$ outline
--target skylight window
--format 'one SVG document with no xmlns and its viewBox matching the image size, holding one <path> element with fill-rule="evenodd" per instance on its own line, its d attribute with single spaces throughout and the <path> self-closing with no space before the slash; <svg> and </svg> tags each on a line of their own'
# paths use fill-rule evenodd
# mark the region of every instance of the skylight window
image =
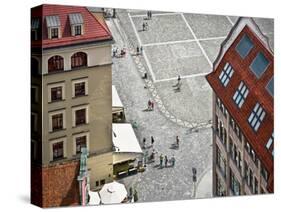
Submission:
<svg viewBox="0 0 281 212">
<path fill-rule="evenodd" d="M 273 98 L 274 92 L 274 79 L 273 76 L 267 85 L 266 88 Z"/>
<path fill-rule="evenodd" d="M 240 108 L 241 108 L 249 92 L 248 88 L 247 87 L 242 80 L 241 82 L 233 97 L 233 101 L 234 100 L 236 105 Z"/>
<path fill-rule="evenodd" d="M 258 103 L 257 102 L 253 110 L 248 119 L 248 122 L 256 133 L 258 129 L 259 129 L 260 125 L 264 118 L 266 114 L 264 110 L 260 104 Z"/>
<path fill-rule="evenodd" d="M 226 87 L 230 80 L 230 79 L 232 76 L 234 72 L 233 68 L 232 67 L 229 63 L 226 63 L 223 70 L 222 71 L 219 77 L 219 78 L 221 82 L 224 86 L 225 87 Z"/>
<path fill-rule="evenodd" d="M 260 78 L 265 71 L 269 64 L 269 62 L 267 58 L 265 57 L 263 53 L 259 52 L 255 58 L 252 62 L 250 66 L 251 71 L 255 74 L 257 78 Z"/>
<path fill-rule="evenodd" d="M 266 148 L 269 150 L 271 147 L 274 141 L 274 133 L 272 133 L 272 134 L 268 141 L 266 145 Z"/>
<path fill-rule="evenodd" d="M 248 36 L 246 35 L 244 35 L 236 47 L 236 50 L 243 59 L 248 55 L 250 51 L 253 47 L 254 46 L 252 42 Z"/>
</svg>

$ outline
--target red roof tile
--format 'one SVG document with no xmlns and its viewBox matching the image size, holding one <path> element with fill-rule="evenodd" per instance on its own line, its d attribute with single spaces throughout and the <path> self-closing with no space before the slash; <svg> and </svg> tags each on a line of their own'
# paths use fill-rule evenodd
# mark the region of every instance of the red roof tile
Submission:
<svg viewBox="0 0 281 212">
<path fill-rule="evenodd" d="M 266 86 L 272 77 L 273 76 L 274 62 L 274 58 L 272 54 L 264 45 L 258 36 L 257 37 L 250 27 L 246 25 L 235 39 L 222 57 L 215 69 L 215 70 L 206 76 L 207 80 L 216 94 L 221 100 L 230 114 L 239 126 L 246 138 L 257 154 L 261 162 L 268 171 L 269 173 L 269 183 L 268 187 L 269 191 L 273 191 L 273 158 L 271 152 L 267 150 L 265 146 L 273 131 L 274 115 L 273 98 L 266 89 Z M 251 63 L 259 51 L 264 52 L 265 57 L 271 62 L 263 74 L 258 80 L 249 67 Z M 248 118 L 257 102 L 259 102 L 266 111 L 266 115 L 257 132 L 254 131 L 248 122 Z M 247 34 L 254 44 L 254 47 L 245 59 L 242 59 L 235 49 L 236 46 L 244 34 Z M 232 98 L 242 79 L 249 89 L 249 93 L 244 103 L 240 109 L 236 105 Z M 225 87 L 220 83 L 219 76 L 226 62 L 230 63 L 234 70 L 234 73 L 227 86 Z"/>
<path fill-rule="evenodd" d="M 31 9 L 32 17 L 41 17 L 42 34 L 42 48 L 48 48 L 65 46 L 69 45 L 78 44 L 89 42 L 107 40 L 111 40 L 112 36 L 108 28 L 101 24 L 93 14 L 85 7 L 74 6 L 52 5 L 41 5 L 37 7 Z M 48 39 L 47 29 L 46 22 L 46 16 L 50 16 L 53 15 L 58 15 L 61 23 L 61 29 L 62 37 L 57 39 Z M 71 13 L 81 13 L 84 21 L 84 31 L 83 35 L 75 36 L 71 36 L 71 29 L 68 15 Z M 32 44 L 33 47 L 40 47 L 41 41 L 40 40 L 36 41 L 33 41 Z"/>
</svg>

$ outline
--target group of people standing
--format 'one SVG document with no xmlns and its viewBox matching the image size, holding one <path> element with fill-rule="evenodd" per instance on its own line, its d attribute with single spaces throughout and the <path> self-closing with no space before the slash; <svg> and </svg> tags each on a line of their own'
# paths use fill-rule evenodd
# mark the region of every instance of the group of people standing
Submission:
<svg viewBox="0 0 281 212">
<path fill-rule="evenodd" d="M 115 57 L 124 57 L 126 54 L 126 48 L 124 47 L 120 49 L 118 47 L 114 46 L 113 45 L 112 52 L 112 56 Z"/>
<path fill-rule="evenodd" d="M 152 154 L 148 155 L 148 150 L 145 151 L 144 156 L 144 164 L 146 165 L 147 162 L 154 162 L 155 160 L 155 155 L 158 154 L 154 148 L 153 149 L 155 140 L 153 136 L 151 136 L 151 145 L 149 146 L 146 145 L 146 138 L 143 138 L 143 149 L 146 149 L 151 147 L 153 148 L 151 153 Z M 176 160 L 174 155 L 169 159 L 167 155 L 163 155 L 162 152 L 159 156 L 159 166 L 160 168 L 167 167 L 173 167 L 175 166 L 175 162 Z M 176 145 L 180 146 L 179 145 L 179 138 L 180 137 L 176 136 Z"/>
</svg>

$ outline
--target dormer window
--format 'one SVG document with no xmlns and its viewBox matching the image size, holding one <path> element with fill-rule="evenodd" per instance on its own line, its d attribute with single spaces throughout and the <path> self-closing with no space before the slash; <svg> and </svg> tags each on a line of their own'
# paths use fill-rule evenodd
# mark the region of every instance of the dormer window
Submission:
<svg viewBox="0 0 281 212">
<path fill-rule="evenodd" d="M 59 38 L 59 28 L 51 28 L 51 39 L 55 38 Z"/>
<path fill-rule="evenodd" d="M 83 35 L 83 25 L 84 23 L 83 18 L 81 14 L 82 13 L 71 13 L 73 14 L 69 14 L 69 19 L 71 27 L 71 32 L 72 36 L 76 36 Z"/>
<path fill-rule="evenodd" d="M 60 35 L 60 28 L 61 24 L 60 21 L 59 16 L 46 16 L 46 22 L 48 30 L 48 38 L 50 39 L 54 39 L 62 37 Z"/>
<path fill-rule="evenodd" d="M 39 18 L 32 18 L 31 21 L 31 40 L 38 40 L 39 23 Z"/>
</svg>

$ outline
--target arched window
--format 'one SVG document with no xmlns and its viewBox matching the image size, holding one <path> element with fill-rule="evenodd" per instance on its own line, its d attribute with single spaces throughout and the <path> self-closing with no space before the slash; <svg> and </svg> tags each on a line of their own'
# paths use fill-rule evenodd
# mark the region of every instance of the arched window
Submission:
<svg viewBox="0 0 281 212">
<path fill-rule="evenodd" d="M 34 76 L 35 75 L 39 73 L 39 64 L 38 60 L 32 57 L 31 60 L 31 72 Z"/>
<path fill-rule="evenodd" d="M 54 56 L 50 58 L 49 57 L 48 64 L 48 72 L 53 72 L 60 71 L 64 70 L 64 61 L 63 57 L 57 55 L 55 56 Z"/>
<path fill-rule="evenodd" d="M 83 52 L 78 52 L 74 54 L 73 54 L 71 58 L 71 68 L 73 68 L 87 66 L 87 54 Z"/>
</svg>

